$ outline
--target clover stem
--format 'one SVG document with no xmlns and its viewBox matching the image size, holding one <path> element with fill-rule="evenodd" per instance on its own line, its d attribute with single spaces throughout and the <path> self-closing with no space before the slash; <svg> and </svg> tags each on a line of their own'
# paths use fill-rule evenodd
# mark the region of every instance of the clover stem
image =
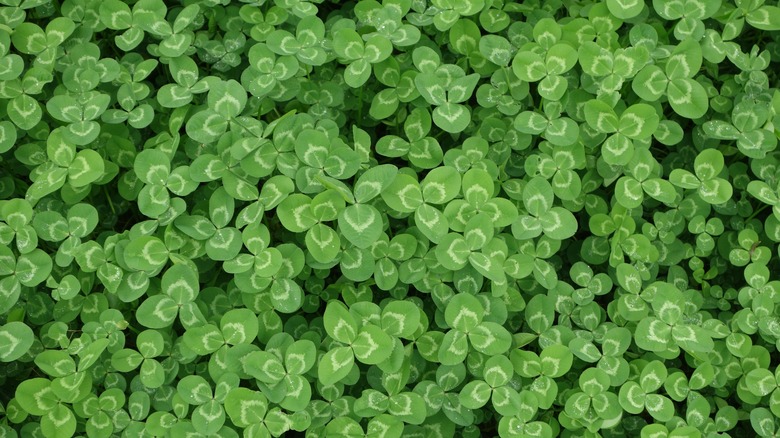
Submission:
<svg viewBox="0 0 780 438">
<path fill-rule="evenodd" d="M 359 107 L 358 108 L 358 121 L 362 121 L 363 99 L 363 87 L 359 87 L 358 102 Z"/>
<path fill-rule="evenodd" d="M 111 197 L 106 188 L 104 184 L 103 189 L 104 193 L 106 196 L 106 198 L 108 201 L 109 206 L 113 214 L 116 215 L 116 211 L 112 202 Z"/>
<path fill-rule="evenodd" d="M 769 204 L 763 204 L 753 212 L 746 220 L 746 222 L 750 222 L 753 219 L 760 213 L 764 210 L 769 207 Z"/>
<path fill-rule="evenodd" d="M 509 70 L 507 66 L 503 66 L 502 69 L 504 72 L 505 77 L 507 85 L 507 91 L 511 97 L 512 87 L 512 82 L 510 81 L 510 77 Z"/>
</svg>

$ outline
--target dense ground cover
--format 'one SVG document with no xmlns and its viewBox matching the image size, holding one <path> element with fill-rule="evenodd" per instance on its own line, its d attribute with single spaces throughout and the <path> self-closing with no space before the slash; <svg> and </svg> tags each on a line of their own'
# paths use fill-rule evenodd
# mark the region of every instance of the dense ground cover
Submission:
<svg viewBox="0 0 780 438">
<path fill-rule="evenodd" d="M 780 125 L 777 61 L 780 57 L 780 8 L 775 0 L 532 0 L 238 1 L 0 0 L 0 436 L 259 437 L 303 434 L 309 437 L 624 437 L 777 436 L 780 416 L 780 262 Z"/>
</svg>

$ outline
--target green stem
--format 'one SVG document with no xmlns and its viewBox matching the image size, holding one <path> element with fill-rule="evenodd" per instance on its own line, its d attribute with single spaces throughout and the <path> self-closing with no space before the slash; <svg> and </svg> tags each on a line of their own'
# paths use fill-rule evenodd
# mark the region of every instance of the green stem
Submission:
<svg viewBox="0 0 780 438">
<path fill-rule="evenodd" d="M 753 219 L 760 213 L 770 206 L 767 204 L 762 204 L 759 208 L 754 211 L 746 220 L 746 222 L 749 222 Z"/>
<path fill-rule="evenodd" d="M 113 214 L 115 215 L 117 214 L 114 206 L 112 202 L 111 197 L 106 188 L 105 185 L 102 187 L 110 208 Z"/>
<path fill-rule="evenodd" d="M 359 107 L 358 108 L 358 121 L 362 121 L 363 117 L 362 118 L 363 106 L 363 99 L 362 101 L 363 93 L 363 86 L 359 87 L 358 102 Z"/>
</svg>

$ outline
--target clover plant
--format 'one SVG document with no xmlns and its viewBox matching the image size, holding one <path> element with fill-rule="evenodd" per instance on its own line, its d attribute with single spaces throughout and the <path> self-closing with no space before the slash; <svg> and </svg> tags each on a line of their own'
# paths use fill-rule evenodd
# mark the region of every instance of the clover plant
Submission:
<svg viewBox="0 0 780 438">
<path fill-rule="evenodd" d="M 186 0 L 0 0 L 0 435 L 12 437 L 443 437 L 774 437 L 780 435 L 780 79 L 780 4 L 775 0 Z"/>
</svg>

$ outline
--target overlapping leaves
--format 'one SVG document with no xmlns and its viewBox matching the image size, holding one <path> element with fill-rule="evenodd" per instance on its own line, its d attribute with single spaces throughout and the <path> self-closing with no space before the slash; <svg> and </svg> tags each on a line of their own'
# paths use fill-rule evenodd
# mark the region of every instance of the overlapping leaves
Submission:
<svg viewBox="0 0 780 438">
<path fill-rule="evenodd" d="M 764 1 L 626 0 L 563 2 L 362 0 L 350 3 L 291 0 L 166 4 L 160 1 L 6 0 L 0 11 L 0 164 L 0 380 L 8 387 L 0 433 L 38 436 L 279 436 L 292 431 L 314 436 L 502 436 L 774 436 L 780 411 L 780 379 L 774 353 L 780 343 L 776 246 L 780 239 L 780 179 L 777 150 L 780 106 L 776 69 L 780 8 Z"/>
</svg>

